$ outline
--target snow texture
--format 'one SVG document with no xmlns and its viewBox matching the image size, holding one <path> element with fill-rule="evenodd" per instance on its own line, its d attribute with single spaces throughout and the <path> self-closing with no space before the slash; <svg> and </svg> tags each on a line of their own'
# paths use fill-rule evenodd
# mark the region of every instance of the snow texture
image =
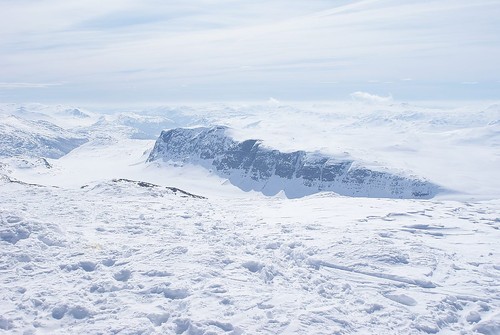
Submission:
<svg viewBox="0 0 500 335">
<path fill-rule="evenodd" d="M 499 236 L 498 201 L 465 204 L 451 201 L 428 201 L 346 198 L 327 194 L 292 200 L 272 198 L 234 198 L 230 200 L 215 197 L 203 199 L 165 193 L 161 195 L 130 183 L 108 183 L 123 190 L 100 192 L 90 188 L 66 189 L 7 183 L 0 186 L 1 210 L 1 326 L 11 333 L 140 333 L 219 334 L 268 333 L 326 334 L 383 333 L 414 334 L 433 333 L 496 334 L 498 330 L 499 289 L 496 283 L 500 279 L 497 244 Z"/>
</svg>

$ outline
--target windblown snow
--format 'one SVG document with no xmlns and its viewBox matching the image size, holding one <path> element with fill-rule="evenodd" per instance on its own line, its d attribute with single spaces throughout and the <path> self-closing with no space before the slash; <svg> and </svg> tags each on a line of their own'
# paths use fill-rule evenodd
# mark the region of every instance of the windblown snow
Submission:
<svg viewBox="0 0 500 335">
<path fill-rule="evenodd" d="M 214 104 L 100 112 L 69 106 L 0 104 L 0 334 L 488 334 L 500 334 L 500 194 L 499 163 L 500 107 L 488 103 L 461 107 L 403 104 L 388 102 L 369 104 L 360 102 L 344 103 L 233 105 Z M 316 188 L 292 198 L 294 182 L 268 193 L 265 188 L 241 187 L 233 176 L 235 169 L 219 171 L 213 162 L 227 154 L 227 149 L 210 158 L 210 164 L 200 164 L 200 156 L 176 146 L 168 157 L 155 160 L 155 140 L 174 130 L 181 133 L 200 132 L 223 124 L 223 140 L 231 147 L 256 138 L 263 153 L 312 153 L 386 174 L 387 178 L 413 178 L 437 187 L 429 199 L 400 199 L 399 193 L 349 194 L 340 188 Z M 262 182 L 262 171 L 276 171 L 277 162 L 270 160 L 270 170 L 260 169 L 257 182 Z M 401 192 L 407 192 L 407 184 L 401 183 Z M 253 174 L 254 160 L 246 173 Z M 203 150 L 201 143 L 195 143 L 195 150 Z"/>
</svg>

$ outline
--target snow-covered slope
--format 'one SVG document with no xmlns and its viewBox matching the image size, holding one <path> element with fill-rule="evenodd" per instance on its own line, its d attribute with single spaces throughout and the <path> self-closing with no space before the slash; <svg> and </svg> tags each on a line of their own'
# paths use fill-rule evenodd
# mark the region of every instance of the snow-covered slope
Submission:
<svg viewBox="0 0 500 335">
<path fill-rule="evenodd" d="M 162 186 L 146 182 L 120 178 L 121 179 L 113 179 L 110 181 L 94 183 L 91 185 L 84 185 L 80 188 L 90 190 L 91 193 L 96 193 L 101 195 L 106 194 L 114 197 L 115 196 L 124 194 L 131 195 L 145 195 L 153 197 L 162 197 L 174 194 L 183 197 L 205 199 L 205 197 L 193 194 L 174 187 L 162 187 Z"/>
<path fill-rule="evenodd" d="M 15 334 L 382 334 L 497 334 L 500 329 L 500 292 L 497 284 L 500 279 L 498 241 L 500 237 L 500 201 L 472 203 L 338 197 L 329 193 L 292 200 L 266 197 L 196 198 L 161 188 L 129 181 L 105 181 L 82 188 L 55 188 L 0 180 L 0 333 Z"/>
<path fill-rule="evenodd" d="M 252 139 L 239 142 L 230 137 L 227 127 L 218 126 L 209 128 L 179 128 L 162 132 L 147 161 L 152 161 L 160 159 L 199 164 L 215 171 L 245 191 L 254 190 L 260 191 L 267 195 L 274 195 L 283 190 L 290 199 L 324 191 L 332 191 L 342 195 L 355 196 L 399 198 L 431 198 L 439 191 L 439 187 L 429 182 L 413 177 L 407 177 L 370 169 L 347 159 L 339 159 L 316 152 L 295 151 L 285 153 L 264 146 L 261 141 Z"/>
<path fill-rule="evenodd" d="M 31 121 L 13 115 L 2 117 L 0 124 L 0 157 L 25 156 L 36 157 L 59 158 L 87 141 L 86 138 L 78 136 L 59 127 L 47 121 Z"/>
</svg>

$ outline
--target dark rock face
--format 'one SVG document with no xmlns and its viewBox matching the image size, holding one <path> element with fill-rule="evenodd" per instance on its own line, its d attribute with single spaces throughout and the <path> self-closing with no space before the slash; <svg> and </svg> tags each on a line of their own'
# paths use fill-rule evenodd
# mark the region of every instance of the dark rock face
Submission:
<svg viewBox="0 0 500 335">
<path fill-rule="evenodd" d="M 231 183 L 246 191 L 253 190 L 260 191 L 267 195 L 273 195 L 283 190 L 288 197 L 299 197 L 323 191 L 332 191 L 342 195 L 353 196 L 399 198 L 431 198 L 441 190 L 437 185 L 420 179 L 372 170 L 357 164 L 352 160 L 341 160 L 319 153 L 296 151 L 287 153 L 265 147 L 259 140 L 252 139 L 241 142 L 236 141 L 227 134 L 227 127 L 217 126 L 218 127 L 189 129 L 179 128 L 162 132 L 147 161 L 163 160 L 179 161 L 201 165 L 230 180 Z"/>
</svg>

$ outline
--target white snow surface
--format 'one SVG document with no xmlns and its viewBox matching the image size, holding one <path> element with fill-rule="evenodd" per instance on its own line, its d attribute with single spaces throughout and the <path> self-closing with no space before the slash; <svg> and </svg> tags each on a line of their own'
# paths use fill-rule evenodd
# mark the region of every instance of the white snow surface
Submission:
<svg viewBox="0 0 500 335">
<path fill-rule="evenodd" d="M 12 115 L 31 124 L 50 122 L 69 134 L 89 140 L 57 160 L 28 152 L 0 157 L 0 334 L 441 334 L 500 334 L 500 251 L 499 104 L 488 103 L 457 107 L 384 103 L 326 103 L 285 105 L 275 101 L 264 105 L 222 104 L 184 106 L 101 113 L 65 106 L 0 104 L 0 126 L 13 128 Z M 412 200 L 342 197 L 330 192 L 297 199 L 289 199 L 282 193 L 270 198 L 256 192 L 244 192 L 202 167 L 177 162 L 145 163 L 161 123 L 172 127 L 223 124 L 233 128 L 236 139 L 258 138 L 281 150 L 307 150 L 360 159 L 370 165 L 413 173 L 455 191 L 430 200 Z M 175 187 L 204 198 L 191 196 L 166 186 Z"/>
</svg>

